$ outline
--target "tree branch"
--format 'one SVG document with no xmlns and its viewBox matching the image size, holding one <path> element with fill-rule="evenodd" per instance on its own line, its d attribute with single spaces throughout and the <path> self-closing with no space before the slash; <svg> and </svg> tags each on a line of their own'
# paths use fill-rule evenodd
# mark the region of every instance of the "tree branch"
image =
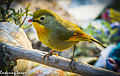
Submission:
<svg viewBox="0 0 120 76">
<path fill-rule="evenodd" d="M 14 60 L 20 59 L 24 59 L 36 62 L 43 64 L 42 62 L 42 56 L 46 54 L 47 53 L 39 50 L 31 50 L 27 49 L 17 46 L 12 46 L 7 44 L 1 43 L 0 44 L 0 48 L 2 49 L 4 45 L 6 47 L 4 48 L 8 51 L 7 52 L 11 54 Z M 120 74 L 118 73 L 117 73 L 103 69 L 96 67 L 93 66 L 83 62 L 75 62 L 74 66 L 75 68 L 76 69 L 71 72 L 75 73 L 85 76 L 119 76 Z M 66 71 L 70 71 L 69 65 L 70 61 L 70 59 L 68 59 L 58 56 L 53 56 L 55 55 L 51 56 L 47 59 L 49 60 L 45 59 L 45 63 L 44 64 L 50 66 L 61 69 L 62 70 Z"/>
</svg>

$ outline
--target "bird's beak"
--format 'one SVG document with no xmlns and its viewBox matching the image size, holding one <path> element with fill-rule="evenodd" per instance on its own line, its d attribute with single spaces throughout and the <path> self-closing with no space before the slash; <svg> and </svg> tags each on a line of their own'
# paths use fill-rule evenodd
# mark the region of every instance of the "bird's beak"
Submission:
<svg viewBox="0 0 120 76">
<path fill-rule="evenodd" d="M 33 22 L 34 21 L 33 18 L 31 19 L 29 19 L 28 22 Z"/>
</svg>

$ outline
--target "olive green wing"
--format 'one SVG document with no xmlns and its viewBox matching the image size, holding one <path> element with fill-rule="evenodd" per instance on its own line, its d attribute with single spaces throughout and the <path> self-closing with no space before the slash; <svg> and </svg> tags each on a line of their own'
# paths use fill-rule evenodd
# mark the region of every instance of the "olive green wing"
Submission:
<svg viewBox="0 0 120 76">
<path fill-rule="evenodd" d="M 57 23 L 58 26 L 56 26 L 56 30 L 55 30 L 59 39 L 61 40 L 72 41 L 88 41 L 89 39 L 88 35 L 83 32 L 80 28 L 81 27 L 79 27 L 71 22 L 68 21 L 63 19 L 61 22 L 60 20 L 58 25 Z"/>
</svg>

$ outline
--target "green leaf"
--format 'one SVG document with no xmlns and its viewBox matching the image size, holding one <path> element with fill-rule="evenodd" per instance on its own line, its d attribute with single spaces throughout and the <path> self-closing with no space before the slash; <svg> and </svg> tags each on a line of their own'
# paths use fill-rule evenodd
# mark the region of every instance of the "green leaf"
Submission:
<svg viewBox="0 0 120 76">
<path fill-rule="evenodd" d="M 91 22 L 87 28 L 92 28 Z"/>
<path fill-rule="evenodd" d="M 30 5 L 30 3 L 29 3 L 26 9 L 29 9 Z"/>
<path fill-rule="evenodd" d="M 25 8 L 26 12 L 26 17 L 28 14 L 29 9 L 30 5 L 30 2 L 27 6 L 27 8 Z"/>
<path fill-rule="evenodd" d="M 29 14 L 27 15 L 33 16 L 33 14 Z"/>
<path fill-rule="evenodd" d="M 13 13 L 16 13 L 15 10 L 16 9 L 10 8 L 9 9 L 10 11 L 11 9 Z"/>
<path fill-rule="evenodd" d="M 111 36 L 114 35 L 117 31 L 118 33 L 119 28 L 118 28 L 111 30 L 110 36 L 111 34 Z"/>
<path fill-rule="evenodd" d="M 110 30 L 108 31 L 111 31 L 111 27 L 109 23 L 107 21 L 103 20 L 102 19 L 102 23 Z"/>
</svg>

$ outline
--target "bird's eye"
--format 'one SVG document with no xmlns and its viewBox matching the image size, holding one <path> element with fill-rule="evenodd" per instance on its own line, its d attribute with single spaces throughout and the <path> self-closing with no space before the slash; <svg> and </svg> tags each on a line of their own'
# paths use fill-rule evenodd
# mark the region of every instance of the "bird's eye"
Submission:
<svg viewBox="0 0 120 76">
<path fill-rule="evenodd" d="M 41 17 L 40 20 L 44 20 L 44 17 Z"/>
</svg>

